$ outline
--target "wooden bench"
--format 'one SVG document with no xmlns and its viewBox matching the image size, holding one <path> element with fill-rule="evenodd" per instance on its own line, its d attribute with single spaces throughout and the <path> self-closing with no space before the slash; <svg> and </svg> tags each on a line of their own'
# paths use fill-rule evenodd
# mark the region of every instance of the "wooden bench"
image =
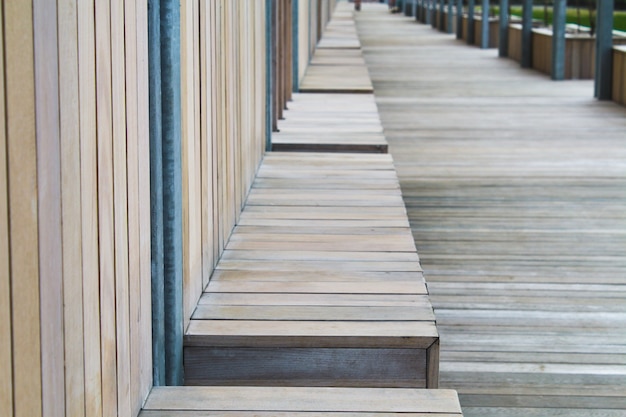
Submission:
<svg viewBox="0 0 626 417">
<path fill-rule="evenodd" d="M 237 417 L 317 417 L 325 416 L 334 417 L 459 417 L 463 415 L 455 392 L 450 390 L 381 389 L 363 388 L 318 388 L 286 387 L 276 388 L 254 387 L 154 387 L 139 417 L 198 417 L 202 416 Z"/>
<path fill-rule="evenodd" d="M 191 321 L 185 336 L 185 382 L 191 385 L 255 385 L 404 387 L 437 388 L 438 382 L 439 338 L 391 157 L 379 154 L 268 153 L 263 162 L 239 222 Z"/>
<path fill-rule="evenodd" d="M 328 152 L 346 152 L 387 153 L 388 144 L 385 138 L 376 103 L 373 95 L 357 94 L 309 94 L 295 93 L 284 114 L 286 119 L 279 121 L 278 126 L 280 131 L 272 134 L 272 147 L 273 151 Z"/>
</svg>

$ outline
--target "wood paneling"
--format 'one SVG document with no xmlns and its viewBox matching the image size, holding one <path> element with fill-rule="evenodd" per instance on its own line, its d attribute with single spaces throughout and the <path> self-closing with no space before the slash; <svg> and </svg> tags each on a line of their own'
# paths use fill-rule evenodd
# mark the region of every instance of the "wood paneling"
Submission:
<svg viewBox="0 0 626 417">
<path fill-rule="evenodd" d="M 0 360 L 2 364 L 0 395 L 0 413 L 9 416 L 133 416 L 138 413 L 151 385 L 150 312 L 150 254 L 149 197 L 142 189 L 149 190 L 147 94 L 147 6 L 134 1 L 91 1 L 61 0 L 57 2 L 13 3 L 4 7 L 1 20 L 4 51 L 2 64 L 0 162 L 0 247 L 2 299 Z"/>
</svg>

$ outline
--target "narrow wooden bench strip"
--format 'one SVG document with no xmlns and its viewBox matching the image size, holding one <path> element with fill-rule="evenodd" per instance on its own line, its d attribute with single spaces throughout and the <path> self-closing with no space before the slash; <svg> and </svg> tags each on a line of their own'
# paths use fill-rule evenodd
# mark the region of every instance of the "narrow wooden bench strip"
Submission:
<svg viewBox="0 0 626 417">
<path fill-rule="evenodd" d="M 155 387 L 148 398 L 144 410 L 164 410 L 245 411 L 322 412 L 339 412 L 400 413 L 461 414 L 461 409 L 455 392 L 450 390 L 377 389 L 369 388 L 275 387 Z"/>
</svg>

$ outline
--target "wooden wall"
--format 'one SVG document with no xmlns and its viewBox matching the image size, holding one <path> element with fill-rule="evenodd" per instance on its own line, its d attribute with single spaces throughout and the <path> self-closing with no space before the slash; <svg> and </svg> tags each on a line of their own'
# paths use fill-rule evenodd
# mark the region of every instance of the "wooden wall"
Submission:
<svg viewBox="0 0 626 417">
<path fill-rule="evenodd" d="M 145 2 L 60 0 L 32 2 L 5 2 L 0 20 L 4 62 L 0 66 L 1 121 L 0 146 L 0 294 L 0 416 L 131 416 L 137 412 L 151 385 L 149 154 L 148 150 L 147 13 Z"/>
<path fill-rule="evenodd" d="M 198 0 L 183 0 L 181 4 L 181 72 L 183 171 L 183 222 L 184 316 L 187 323 L 239 216 L 265 148 L 265 2 L 244 0 L 224 0 L 209 2 Z"/>
<path fill-rule="evenodd" d="M 135 416 L 152 385 L 151 328 L 150 189 L 148 27 L 147 2 L 132 0 L 44 0 L 36 2 L 6 1 L 0 9 L 0 255 L 0 416 Z M 181 82 L 182 116 L 184 317 L 188 320 L 239 216 L 264 151 L 266 136 L 265 2 L 244 0 L 181 0 Z M 306 64 L 315 47 L 307 42 L 318 37 L 316 27 L 325 25 L 335 0 L 277 0 L 286 20 L 291 1 L 304 3 L 304 30 L 313 34 L 298 41 L 308 44 Z M 280 57 L 283 106 L 290 94 L 291 32 L 285 25 L 276 28 L 285 55 Z"/>
<path fill-rule="evenodd" d="M 619 104 L 626 105 L 626 46 L 618 46 L 613 48 L 613 80 L 612 99 Z"/>
</svg>

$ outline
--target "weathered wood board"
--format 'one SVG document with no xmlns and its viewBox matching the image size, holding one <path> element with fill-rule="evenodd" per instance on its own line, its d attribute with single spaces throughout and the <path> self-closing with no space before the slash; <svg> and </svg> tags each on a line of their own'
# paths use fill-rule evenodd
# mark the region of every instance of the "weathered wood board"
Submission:
<svg viewBox="0 0 626 417">
<path fill-rule="evenodd" d="M 378 389 L 291 387 L 270 388 L 262 387 L 225 387 L 159 387 L 153 389 L 140 416 L 149 417 L 173 416 L 180 417 L 194 417 L 207 414 L 225 416 L 288 416 L 348 416 L 355 417 L 392 416 L 425 417 L 429 416 L 448 417 L 460 417 L 461 412 L 456 393 L 450 390 Z"/>
</svg>

